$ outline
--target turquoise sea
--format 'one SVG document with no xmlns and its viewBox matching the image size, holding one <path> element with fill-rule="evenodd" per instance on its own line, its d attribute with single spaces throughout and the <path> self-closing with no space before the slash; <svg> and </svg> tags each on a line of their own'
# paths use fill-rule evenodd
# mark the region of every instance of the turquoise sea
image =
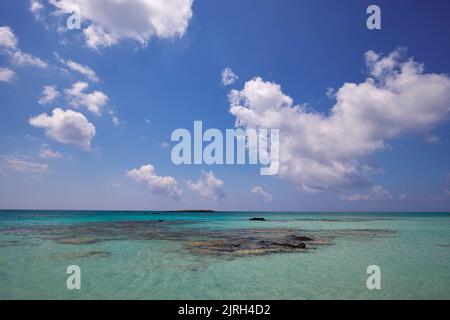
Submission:
<svg viewBox="0 0 450 320">
<path fill-rule="evenodd" d="M 144 212 L 1 210 L 0 215 L 0 299 L 450 299 L 450 213 L 340 213 L 198 212 Z M 81 270 L 81 290 L 69 290 L 66 286 L 66 267 L 77 264 Z M 365 272 L 370 264 L 381 268 L 381 290 L 369 290 L 365 284 L 369 275 Z M 266 221 L 249 220 L 256 217 Z M 300 239 L 305 245 L 300 246 Z"/>
</svg>

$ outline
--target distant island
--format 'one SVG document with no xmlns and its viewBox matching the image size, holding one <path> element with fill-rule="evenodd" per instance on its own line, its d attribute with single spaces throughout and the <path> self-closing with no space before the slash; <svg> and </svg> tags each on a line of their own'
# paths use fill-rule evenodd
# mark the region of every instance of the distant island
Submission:
<svg viewBox="0 0 450 320">
<path fill-rule="evenodd" d="M 205 213 L 213 213 L 217 211 L 211 210 L 170 210 L 172 211 L 168 211 L 166 212 L 179 213 L 192 213 L 196 212 Z"/>
</svg>

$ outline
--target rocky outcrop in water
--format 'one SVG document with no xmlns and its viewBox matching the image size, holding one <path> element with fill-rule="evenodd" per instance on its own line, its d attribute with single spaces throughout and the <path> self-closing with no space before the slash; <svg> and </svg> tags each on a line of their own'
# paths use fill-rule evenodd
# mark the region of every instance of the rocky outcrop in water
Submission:
<svg viewBox="0 0 450 320">
<path fill-rule="evenodd" d="M 179 241 L 187 252 L 194 254 L 215 255 L 221 255 L 225 257 L 235 257 L 258 254 L 289 253 L 297 253 L 315 249 L 323 245 L 329 245 L 333 243 L 334 239 L 343 237 L 360 241 L 371 241 L 371 239 L 391 236 L 395 231 L 384 229 L 349 229 L 327 230 L 303 230 L 288 227 L 280 228 L 230 228 L 226 229 L 198 228 L 197 222 L 175 221 L 154 221 L 126 221 L 92 222 L 60 225 L 30 226 L 7 228 L 0 228 L 0 233 L 16 235 L 21 239 L 30 235 L 64 245 L 86 247 L 91 247 L 87 253 L 75 254 L 76 257 L 100 256 L 109 256 L 105 253 L 100 253 L 95 246 L 103 241 L 134 240 L 150 241 L 152 240 Z M 22 240 L 2 244 L 10 246 L 21 244 Z"/>
<path fill-rule="evenodd" d="M 230 254 L 239 256 L 253 254 L 262 254 L 286 252 L 299 252 L 315 248 L 320 245 L 323 245 L 329 243 L 324 239 L 316 240 L 308 236 L 294 235 L 280 235 L 277 231 L 273 232 L 246 234 L 248 235 L 242 234 L 240 236 L 225 239 L 208 241 L 194 241 L 186 245 L 187 249 L 194 253 L 201 254 Z"/>
</svg>

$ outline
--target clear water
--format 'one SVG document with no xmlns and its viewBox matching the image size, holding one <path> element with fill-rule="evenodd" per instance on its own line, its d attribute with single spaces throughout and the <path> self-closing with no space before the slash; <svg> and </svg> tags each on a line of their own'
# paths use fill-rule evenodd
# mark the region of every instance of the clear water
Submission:
<svg viewBox="0 0 450 320">
<path fill-rule="evenodd" d="M 24 211 L 0 211 L 0 299 L 450 299 L 450 213 L 226 213 L 174 213 L 126 212 Z M 227 232 L 242 229 L 272 228 L 299 229 L 299 233 L 317 230 L 326 230 L 331 234 L 340 230 L 375 229 L 395 231 L 391 236 L 365 237 L 339 236 L 331 244 L 310 251 L 234 257 L 192 254 L 185 246 L 187 239 L 157 239 L 140 240 L 123 238 L 85 244 L 66 244 L 56 242 L 32 228 L 45 226 L 52 230 L 75 224 L 88 224 L 100 222 L 103 226 L 115 221 L 142 221 L 163 220 L 167 222 L 181 222 L 170 227 L 172 231 L 197 230 L 200 236 L 204 230 Z M 81 290 L 68 290 L 66 286 L 66 266 L 75 264 L 81 267 Z M 367 277 L 366 270 L 369 265 L 378 265 L 381 269 L 381 290 L 368 290 L 366 284 Z M 92 251 L 109 253 L 104 255 L 83 255 Z M 248 221 L 252 217 L 263 217 L 268 221 Z"/>
</svg>

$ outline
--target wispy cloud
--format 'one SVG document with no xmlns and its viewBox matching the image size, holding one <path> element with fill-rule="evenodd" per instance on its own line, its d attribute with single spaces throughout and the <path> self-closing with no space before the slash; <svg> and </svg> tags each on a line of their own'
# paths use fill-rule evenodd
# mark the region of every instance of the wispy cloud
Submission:
<svg viewBox="0 0 450 320">
<path fill-rule="evenodd" d="M 251 191 L 253 194 L 259 195 L 263 197 L 264 202 L 272 202 L 274 197 L 270 193 L 266 192 L 263 188 L 259 186 L 256 186 L 252 188 Z"/>
<path fill-rule="evenodd" d="M 221 74 L 222 79 L 222 83 L 225 87 L 226 86 L 233 84 L 239 77 L 228 67 L 224 69 Z"/>
<path fill-rule="evenodd" d="M 41 147 L 39 154 L 40 157 L 44 159 L 53 159 L 51 160 L 61 159 L 63 156 L 60 152 L 51 150 L 47 145 L 45 145 Z"/>
<path fill-rule="evenodd" d="M 11 62 L 17 65 L 23 66 L 27 65 L 42 68 L 48 67 L 48 64 L 39 58 L 27 53 L 22 52 L 18 46 L 18 40 L 13 30 L 8 26 L 0 27 L 0 52 L 7 56 Z"/>
<path fill-rule="evenodd" d="M 37 173 L 42 173 L 48 171 L 48 165 L 34 162 L 22 159 L 15 156 L 0 156 L 0 164 L 3 168 L 11 170 L 20 172 Z"/>
<path fill-rule="evenodd" d="M 30 0 L 30 5 L 29 9 L 30 11 L 33 15 L 36 21 L 43 21 L 44 17 L 43 15 L 44 7 L 44 6 L 40 0 Z"/>
<path fill-rule="evenodd" d="M 374 198 L 380 200 L 392 200 L 393 198 L 390 192 L 385 189 L 381 186 L 380 185 L 376 185 L 372 187 L 372 189 L 367 193 L 358 193 L 349 195 L 341 194 L 340 196 L 341 200 L 348 201 L 348 202 L 365 201 L 369 200 Z M 403 200 L 407 197 L 403 194 L 399 196 L 396 199 Z"/>
<path fill-rule="evenodd" d="M 95 71 L 91 68 L 89 66 L 83 65 L 79 63 L 72 60 L 65 60 L 59 57 L 59 61 L 64 65 L 71 70 L 79 73 L 84 76 L 88 79 L 93 82 L 97 82 L 100 80 Z"/>
</svg>

